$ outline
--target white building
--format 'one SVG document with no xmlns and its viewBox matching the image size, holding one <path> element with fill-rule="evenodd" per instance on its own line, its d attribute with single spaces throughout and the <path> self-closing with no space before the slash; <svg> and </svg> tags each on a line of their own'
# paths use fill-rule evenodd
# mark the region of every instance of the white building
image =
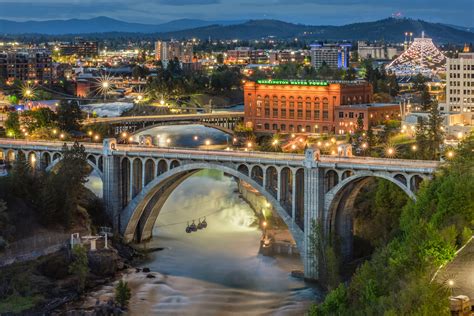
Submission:
<svg viewBox="0 0 474 316">
<path fill-rule="evenodd" d="M 364 41 L 358 41 L 358 55 L 360 59 L 364 59 L 385 60 L 392 60 L 396 56 L 397 56 L 399 52 L 396 47 L 389 47 L 385 45 L 380 46 L 376 46 L 368 44 Z"/>
<path fill-rule="evenodd" d="M 474 127 L 474 53 L 459 53 L 458 58 L 448 58 L 447 63 L 446 88 L 446 104 L 439 108 L 448 115 L 448 130 L 449 134 L 469 133 Z"/>
</svg>

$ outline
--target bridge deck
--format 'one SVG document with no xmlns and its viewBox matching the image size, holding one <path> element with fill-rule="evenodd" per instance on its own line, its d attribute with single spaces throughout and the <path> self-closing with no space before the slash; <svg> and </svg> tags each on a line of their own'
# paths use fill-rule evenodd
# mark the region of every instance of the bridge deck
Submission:
<svg viewBox="0 0 474 316">
<path fill-rule="evenodd" d="M 161 115 L 139 116 L 116 117 L 106 118 L 97 118 L 85 120 L 82 124 L 86 125 L 100 123 L 107 123 L 111 124 L 116 123 L 130 122 L 134 122 L 167 121 L 183 121 L 192 120 L 197 121 L 201 120 L 214 119 L 239 118 L 244 118 L 244 112 L 217 112 L 219 113 L 201 114 L 190 114 L 168 115 Z"/>
<path fill-rule="evenodd" d="M 304 155 L 300 154 L 295 154 L 264 152 L 233 150 L 206 150 L 200 149 L 146 146 L 132 145 L 122 145 L 118 144 L 113 154 L 129 156 L 154 157 L 164 157 L 172 159 L 196 159 L 210 161 L 224 161 L 253 162 L 267 164 L 285 164 L 298 166 L 302 166 L 304 161 Z M 353 168 L 358 165 L 362 166 L 370 166 L 370 169 L 379 170 L 408 170 L 406 171 L 423 169 L 429 172 L 433 172 L 441 163 L 437 161 L 374 158 L 370 157 L 339 157 L 322 155 L 319 162 L 320 167 L 328 167 Z M 60 150 L 65 143 L 72 146 L 72 142 L 45 141 L 30 141 L 22 140 L 0 139 L 0 147 L 5 148 L 32 150 Z M 103 145 L 98 143 L 82 143 L 88 152 L 96 154 L 102 153 Z"/>
</svg>

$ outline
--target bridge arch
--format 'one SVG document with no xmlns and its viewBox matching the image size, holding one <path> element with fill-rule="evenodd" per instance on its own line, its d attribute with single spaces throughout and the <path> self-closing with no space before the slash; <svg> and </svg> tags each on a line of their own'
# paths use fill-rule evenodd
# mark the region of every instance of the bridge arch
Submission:
<svg viewBox="0 0 474 316">
<path fill-rule="evenodd" d="M 353 222 L 351 213 L 354 209 L 357 196 L 363 188 L 368 184 L 371 179 L 376 178 L 384 179 L 394 184 L 398 187 L 412 200 L 416 199 L 414 192 L 408 186 L 403 183 L 403 179 L 406 179 L 404 175 L 399 173 L 393 174 L 386 172 L 371 172 L 365 171 L 363 172 L 356 172 L 351 176 L 344 179 L 329 190 L 326 194 L 324 208 L 324 225 L 325 235 L 329 237 L 333 236 L 337 237 L 340 252 L 343 260 L 348 260 L 352 258 Z M 329 239 L 334 241 L 334 238 Z"/>
<path fill-rule="evenodd" d="M 278 202 L 276 198 L 248 175 L 242 173 L 236 169 L 224 165 L 212 163 L 188 163 L 170 170 L 159 176 L 149 183 L 124 209 L 121 216 L 121 232 L 127 242 L 134 240 L 137 235 L 137 229 L 142 240 L 151 238 L 152 230 L 154 224 L 164 203 L 169 196 L 178 185 L 187 178 L 196 172 L 207 169 L 214 169 L 219 170 L 236 178 L 246 182 L 262 194 L 273 207 L 285 223 L 292 234 L 299 249 L 303 254 L 303 232 L 301 228 L 292 221 L 291 217 L 283 207 Z"/>
<path fill-rule="evenodd" d="M 62 154 L 57 152 L 53 153 L 47 152 L 43 152 L 41 156 L 45 158 L 41 159 L 45 162 L 44 169 L 47 172 L 49 172 L 62 160 L 63 156 Z M 97 164 L 92 161 L 96 159 L 89 159 L 90 154 L 86 160 L 86 161 L 99 176 L 102 181 L 104 181 L 103 173 L 100 169 Z"/>
</svg>

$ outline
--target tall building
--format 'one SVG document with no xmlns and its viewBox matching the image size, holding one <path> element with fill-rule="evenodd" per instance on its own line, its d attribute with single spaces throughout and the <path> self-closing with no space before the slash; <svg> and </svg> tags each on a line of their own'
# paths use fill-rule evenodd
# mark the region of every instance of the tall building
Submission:
<svg viewBox="0 0 474 316">
<path fill-rule="evenodd" d="M 176 58 L 181 62 L 188 63 L 193 62 L 193 44 L 189 42 L 185 43 L 181 43 L 180 41 L 157 41 L 155 44 L 155 59 L 160 60 L 165 63 Z"/>
<path fill-rule="evenodd" d="M 391 47 L 384 45 L 380 46 L 376 46 L 367 44 L 367 42 L 363 41 L 358 41 L 358 55 L 360 59 L 364 59 L 385 60 L 392 60 L 398 53 L 398 49 L 395 47 Z"/>
<path fill-rule="evenodd" d="M 310 53 L 311 59 L 311 63 L 314 68 L 320 68 L 325 62 L 329 67 L 334 69 L 339 68 L 347 68 L 349 64 L 349 53 L 351 45 L 349 44 L 334 44 L 330 45 L 312 44 Z"/>
<path fill-rule="evenodd" d="M 311 133 L 334 133 L 336 129 L 336 111 L 340 105 L 346 105 L 370 103 L 372 99 L 372 87 L 368 82 L 352 81 L 331 82 L 325 81 L 303 80 L 259 80 L 255 82 L 247 82 L 244 86 L 244 101 L 245 125 L 252 128 L 257 132 L 276 133 L 306 132 Z"/>
<path fill-rule="evenodd" d="M 51 83 L 52 77 L 52 60 L 51 53 L 46 50 L 38 50 L 32 49 L 30 50 L 14 50 L 0 51 L 0 79 L 11 82 L 15 80 L 26 81 L 31 81 L 46 84 Z"/>
<path fill-rule="evenodd" d="M 459 53 L 458 58 L 448 58 L 446 66 L 447 70 L 446 79 L 446 109 L 442 109 L 447 113 L 448 119 L 447 124 L 448 134 L 466 133 L 470 132 L 474 127 L 474 53 Z"/>
<path fill-rule="evenodd" d="M 57 46 L 61 55 L 66 56 L 76 56 L 84 58 L 89 58 L 96 57 L 99 53 L 99 47 L 97 41 L 86 41 L 77 37 L 73 43 L 62 43 Z"/>
</svg>

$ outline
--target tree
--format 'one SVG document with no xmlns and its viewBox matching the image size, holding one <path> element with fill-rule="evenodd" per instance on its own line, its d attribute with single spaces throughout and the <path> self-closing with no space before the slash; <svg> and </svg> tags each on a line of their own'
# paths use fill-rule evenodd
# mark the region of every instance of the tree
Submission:
<svg viewBox="0 0 474 316">
<path fill-rule="evenodd" d="M 364 130 L 364 123 L 363 119 L 361 115 L 359 115 L 357 119 L 357 132 L 360 133 Z"/>
<path fill-rule="evenodd" d="M 141 65 L 136 65 L 132 70 L 132 77 L 137 80 L 143 78 L 145 78 L 149 73 L 149 72 L 148 68 L 140 66 Z"/>
<path fill-rule="evenodd" d="M 82 119 L 82 113 L 80 108 L 78 104 L 74 102 L 66 101 L 62 101 L 59 107 L 57 112 L 58 120 L 58 124 L 61 129 L 67 131 L 67 132 L 80 130 L 81 125 L 79 124 Z"/>
<path fill-rule="evenodd" d="M 432 102 L 431 96 L 429 92 L 427 87 L 426 86 L 421 90 L 420 101 L 421 107 L 423 111 L 428 111 Z"/>
<path fill-rule="evenodd" d="M 224 55 L 221 53 L 217 55 L 216 58 L 216 62 L 219 64 L 223 64 L 224 62 Z"/>
<path fill-rule="evenodd" d="M 72 251 L 73 260 L 69 266 L 69 273 L 73 274 L 77 279 L 77 288 L 79 292 L 83 291 L 85 287 L 85 283 L 89 272 L 87 252 L 85 248 L 81 244 L 77 244 L 73 246 Z"/>
<path fill-rule="evenodd" d="M 427 136 L 428 140 L 428 151 L 431 159 L 438 159 L 439 157 L 440 146 L 441 146 L 444 137 L 444 133 L 442 127 L 443 118 L 440 114 L 437 101 L 431 103 L 430 108 L 428 124 Z"/>
<path fill-rule="evenodd" d="M 127 282 L 125 282 L 122 280 L 120 280 L 117 285 L 115 289 L 115 301 L 119 304 L 121 308 L 125 308 L 128 304 L 131 297 L 131 291 L 129 287 Z"/>
<path fill-rule="evenodd" d="M 19 116 L 18 112 L 14 111 L 15 112 L 9 112 L 7 118 L 5 122 L 5 126 L 7 134 L 7 136 L 17 137 L 21 135 L 20 129 L 20 125 Z"/>
</svg>

